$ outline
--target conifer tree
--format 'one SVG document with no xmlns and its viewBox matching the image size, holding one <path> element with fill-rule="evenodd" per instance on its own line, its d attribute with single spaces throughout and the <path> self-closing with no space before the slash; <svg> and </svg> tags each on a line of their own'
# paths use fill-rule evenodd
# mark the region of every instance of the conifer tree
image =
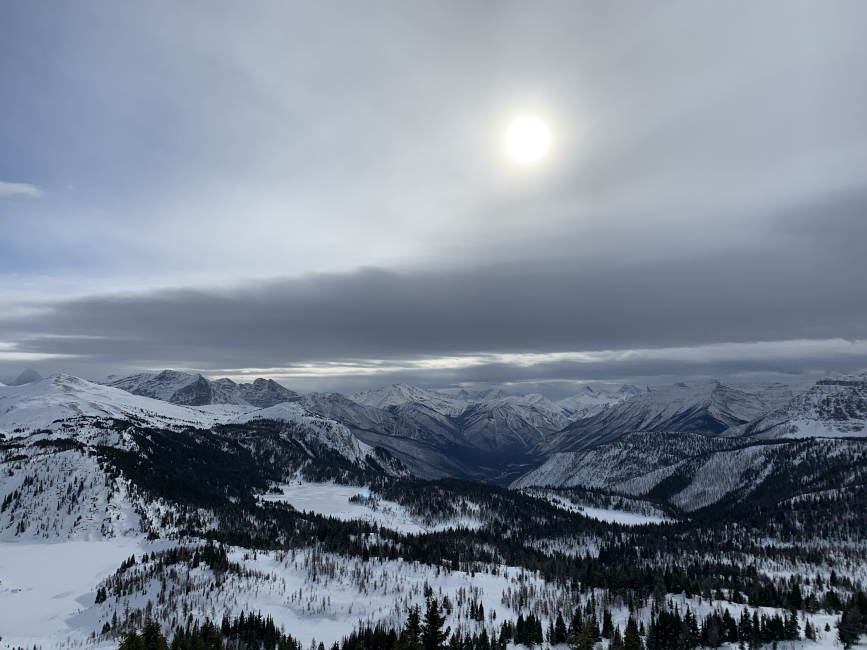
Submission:
<svg viewBox="0 0 867 650">
<path fill-rule="evenodd" d="M 427 607 L 421 632 L 420 641 L 425 650 L 442 650 L 445 646 L 445 642 L 448 638 L 451 631 L 450 626 L 444 630 L 445 616 L 442 615 L 436 599 L 429 599 L 427 603 Z"/>
</svg>

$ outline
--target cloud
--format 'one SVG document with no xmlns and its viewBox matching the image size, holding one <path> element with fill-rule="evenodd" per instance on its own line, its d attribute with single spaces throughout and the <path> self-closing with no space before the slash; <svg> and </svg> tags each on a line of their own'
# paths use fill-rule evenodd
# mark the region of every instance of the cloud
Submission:
<svg viewBox="0 0 867 650">
<path fill-rule="evenodd" d="M 0 98 L 0 176 L 43 179 L 47 187 L 76 187 L 20 206 L 14 232 L 0 232 L 0 271 L 57 277 L 135 274 L 139 286 L 185 285 L 211 272 L 223 278 L 342 271 L 363 265 L 445 267 L 524 258 L 551 258 L 551 248 L 583 255 L 660 255 L 688 246 L 712 247 L 720 238 L 745 237 L 767 213 L 862 181 L 867 159 L 867 91 L 855 79 L 867 46 L 860 31 L 867 9 L 859 3 L 778 2 L 778 11 L 748 4 L 674 2 L 661 8 L 632 0 L 627 11 L 603 4 L 554 2 L 542 8 L 511 0 L 484 8 L 453 2 L 424 5 L 389 2 L 382 12 L 363 11 L 354 4 L 257 3 L 244 11 L 221 0 L 204 5 L 95 1 L 86 5 L 59 3 L 49 17 L 21 3 L 4 14 L 3 94 Z M 549 121 L 554 135 L 550 155 L 531 172 L 505 160 L 502 135 L 514 114 L 537 114 Z"/>
<path fill-rule="evenodd" d="M 0 174 L 76 190 L 49 192 L 39 201 L 4 201 L 12 226 L 0 229 L 0 285 L 9 299 L 0 298 L 0 338 L 19 354 L 75 355 L 45 359 L 45 367 L 93 377 L 131 369 L 173 367 L 229 374 L 257 368 L 300 382 L 527 382 L 759 373 L 797 374 L 860 364 L 861 353 L 838 342 L 867 340 L 867 273 L 866 86 L 852 82 L 867 51 L 862 32 L 867 5 L 778 1 L 781 11 L 724 2 L 614 5 L 558 2 L 539 7 L 511 0 L 494 5 L 393 3 L 374 13 L 355 3 L 262 3 L 250 8 L 219 0 L 202 5 L 95 1 L 86 6 L 62 2 L 48 15 L 20 2 L 3 15 Z M 508 162 L 502 150 L 503 131 L 516 114 L 539 115 L 553 133 L 551 152 L 531 171 Z M 7 183 L 4 190 L 37 197 L 38 187 Z M 782 357 L 774 350 L 795 340 Z"/>
<path fill-rule="evenodd" d="M 90 296 L 29 304 L 9 302 L 0 317 L 0 340 L 15 342 L 19 352 L 77 355 L 65 369 L 92 377 L 128 369 L 173 367 L 236 375 L 249 368 L 305 383 L 331 381 L 332 387 L 349 377 L 383 385 L 398 377 L 418 383 L 543 381 L 721 374 L 776 373 L 788 375 L 863 367 L 867 322 L 867 262 L 858 243 L 867 239 L 867 194 L 856 191 L 776 216 L 759 249 L 746 244 L 715 250 L 684 250 L 668 258 L 562 258 L 545 261 L 523 260 L 448 271 L 401 271 L 369 268 L 348 272 L 249 282 L 221 289 L 193 288 Z"/>
<path fill-rule="evenodd" d="M 22 183 L 11 183 L 0 181 L 0 197 L 5 197 L 17 195 L 26 195 L 37 198 L 42 196 L 42 191 L 34 185 Z"/>
</svg>

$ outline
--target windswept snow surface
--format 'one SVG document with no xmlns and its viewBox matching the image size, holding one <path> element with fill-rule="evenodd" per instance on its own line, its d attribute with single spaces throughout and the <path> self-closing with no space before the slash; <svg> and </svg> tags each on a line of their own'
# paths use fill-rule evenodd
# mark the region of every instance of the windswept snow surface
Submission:
<svg viewBox="0 0 867 650">
<path fill-rule="evenodd" d="M 640 500 L 618 495 L 612 495 L 606 496 L 608 507 L 598 507 L 582 501 L 573 494 L 558 492 L 550 489 L 534 487 L 522 489 L 528 495 L 546 500 L 552 504 L 567 511 L 580 513 L 588 517 L 607 522 L 631 525 L 657 524 L 672 521 L 665 513 L 653 504 Z"/>
<path fill-rule="evenodd" d="M 365 521 L 403 533 L 417 534 L 454 528 L 478 529 L 482 524 L 478 518 L 466 517 L 456 520 L 426 522 L 417 517 L 413 517 L 398 503 L 379 499 L 366 487 L 348 486 L 332 484 L 298 482 L 288 485 L 282 485 L 283 494 L 271 494 L 261 497 L 263 500 L 287 502 L 300 511 L 313 512 L 345 521 L 352 520 Z M 349 502 L 349 498 L 365 493 L 371 497 L 366 503 Z"/>
<path fill-rule="evenodd" d="M 608 510 L 586 506 L 582 506 L 580 510 L 588 517 L 611 523 L 618 523 L 631 526 L 638 525 L 663 523 L 669 520 L 659 517 L 651 516 L 617 510 Z"/>
</svg>

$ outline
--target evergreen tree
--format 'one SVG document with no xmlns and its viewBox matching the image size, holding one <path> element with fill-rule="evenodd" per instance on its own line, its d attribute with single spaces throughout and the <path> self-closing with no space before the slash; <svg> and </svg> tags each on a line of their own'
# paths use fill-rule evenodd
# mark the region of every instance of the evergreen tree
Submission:
<svg viewBox="0 0 867 650">
<path fill-rule="evenodd" d="M 153 621 L 148 621 L 145 625 L 141 636 L 144 650 L 168 650 L 168 645 L 165 638 L 162 634 L 159 625 Z"/>
<path fill-rule="evenodd" d="M 569 645 L 571 650 L 593 650 L 594 644 L 592 633 L 592 626 L 589 622 L 585 622 L 582 626 L 577 636 L 571 639 Z"/>
<path fill-rule="evenodd" d="M 426 613 L 424 619 L 424 624 L 421 628 L 421 634 L 420 639 L 424 650 L 442 650 L 445 646 L 445 642 L 448 638 L 451 631 L 450 627 L 443 630 L 446 617 L 442 615 L 436 599 L 428 599 Z"/>
<path fill-rule="evenodd" d="M 862 629 L 862 624 L 860 611 L 854 607 L 846 612 L 841 618 L 837 624 L 838 634 L 838 638 L 847 650 L 857 643 Z"/>
<path fill-rule="evenodd" d="M 615 627 L 610 646 L 611 650 L 623 650 L 623 639 L 620 631 L 620 627 L 619 625 Z"/>
<path fill-rule="evenodd" d="M 568 635 L 566 625 L 561 613 L 558 611 L 554 625 L 552 643 L 557 644 L 565 643 Z"/>
<path fill-rule="evenodd" d="M 608 639 L 612 638 L 613 633 L 614 629 L 612 617 L 611 612 L 606 608 L 603 613 L 603 621 L 601 633 L 601 637 Z"/>
<path fill-rule="evenodd" d="M 409 607 L 406 622 L 397 643 L 396 650 L 422 650 L 423 647 L 420 639 L 422 631 L 421 627 L 419 606 Z"/>
<path fill-rule="evenodd" d="M 642 646 L 643 646 L 638 626 L 634 618 L 631 615 L 628 620 L 623 641 L 623 650 L 642 650 Z"/>
</svg>

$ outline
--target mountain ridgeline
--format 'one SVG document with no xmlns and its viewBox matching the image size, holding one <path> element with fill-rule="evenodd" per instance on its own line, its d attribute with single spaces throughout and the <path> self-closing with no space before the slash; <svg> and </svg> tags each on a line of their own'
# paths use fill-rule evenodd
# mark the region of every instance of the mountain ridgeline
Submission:
<svg viewBox="0 0 867 650">
<path fill-rule="evenodd" d="M 400 384 L 347 397 L 337 393 L 300 395 L 270 380 L 257 379 L 251 383 L 237 384 L 229 379 L 209 380 L 202 376 L 167 370 L 160 373 L 110 377 L 100 383 L 138 395 L 186 406 L 200 406 L 216 404 L 267 407 L 284 402 L 295 402 L 309 412 L 342 423 L 359 439 L 373 446 L 387 449 L 405 463 L 418 477 L 431 478 L 448 476 L 507 483 L 541 463 L 549 454 L 544 448 L 552 436 L 578 420 L 605 412 L 613 406 L 649 392 L 626 384 L 614 393 L 585 388 L 565 400 L 553 402 L 540 395 L 510 395 L 499 389 L 450 393 L 427 390 Z"/>
<path fill-rule="evenodd" d="M 749 439 L 753 441 L 807 436 L 832 437 L 860 435 L 865 421 L 864 376 L 827 378 L 814 385 L 774 383 L 723 383 L 713 380 L 690 386 L 679 384 L 656 392 L 625 384 L 617 392 L 595 391 L 586 386 L 571 396 L 555 402 L 537 394 L 512 396 L 499 389 L 480 391 L 436 391 L 398 384 L 349 396 L 337 393 L 301 395 L 265 378 L 239 384 L 227 379 L 209 380 L 204 377 L 167 370 L 160 373 L 110 377 L 102 383 L 136 394 L 186 406 L 221 404 L 262 408 L 285 402 L 295 403 L 309 413 L 343 424 L 359 441 L 388 450 L 418 477 L 432 479 L 446 476 L 504 484 L 560 476 L 569 463 L 558 455 L 589 451 L 636 432 Z M 671 442 L 674 449 L 686 449 L 682 444 Z M 537 479 L 522 479 L 528 472 Z M 575 481 L 557 478 L 564 485 Z"/>
</svg>

